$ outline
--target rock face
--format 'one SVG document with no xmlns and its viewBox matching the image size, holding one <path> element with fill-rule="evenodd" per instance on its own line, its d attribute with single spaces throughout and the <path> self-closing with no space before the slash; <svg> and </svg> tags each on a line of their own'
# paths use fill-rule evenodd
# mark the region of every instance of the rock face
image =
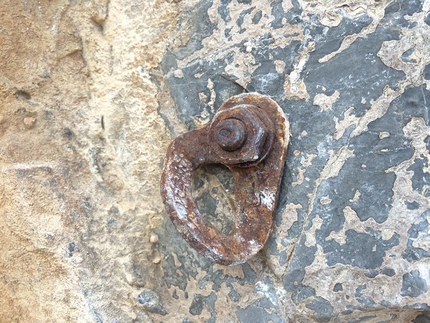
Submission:
<svg viewBox="0 0 430 323">
<path fill-rule="evenodd" d="M 2 322 L 283 322 L 428 322 L 430 318 L 430 102 L 430 1 L 393 1 L 223 0 L 142 1 L 120 0 L 69 1 L 5 1 L 0 4 L 0 237 L 0 316 Z M 232 267 L 216 266 L 188 246 L 166 216 L 158 191 L 163 160 L 169 140 L 186 131 L 206 125 L 223 101 L 235 94 L 254 91 L 271 96 L 282 107 L 291 124 L 291 139 L 273 234 L 263 251 L 243 265 Z M 202 213 L 221 231 L 229 227 L 234 207 L 231 176 L 223 167 L 211 166 L 200 171 L 194 182 L 194 198 Z"/>
</svg>

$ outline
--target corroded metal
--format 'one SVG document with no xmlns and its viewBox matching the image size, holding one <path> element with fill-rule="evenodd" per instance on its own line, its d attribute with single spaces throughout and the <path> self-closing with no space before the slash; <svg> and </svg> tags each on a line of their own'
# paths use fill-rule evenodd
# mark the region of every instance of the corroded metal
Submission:
<svg viewBox="0 0 430 323">
<path fill-rule="evenodd" d="M 289 137 L 289 125 L 280 107 L 268 97 L 253 93 L 230 97 L 219 109 L 210 125 L 201 129 L 190 131 L 177 138 L 169 145 L 161 181 L 161 193 L 167 212 L 177 229 L 191 246 L 207 257 L 218 263 L 225 265 L 235 265 L 245 262 L 263 247 L 272 229 L 274 213 L 278 198 L 278 191 L 282 177 Z M 227 166 L 233 174 L 235 189 L 235 197 L 238 213 L 234 219 L 234 229 L 227 236 L 216 229 L 201 216 L 191 195 L 191 184 L 195 172 L 201 165 L 218 163 Z"/>
</svg>

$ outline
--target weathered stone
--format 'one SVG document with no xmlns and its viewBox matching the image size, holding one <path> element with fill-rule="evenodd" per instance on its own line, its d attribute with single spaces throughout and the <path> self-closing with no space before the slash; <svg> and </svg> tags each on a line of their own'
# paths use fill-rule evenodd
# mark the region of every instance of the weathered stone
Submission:
<svg viewBox="0 0 430 323">
<path fill-rule="evenodd" d="M 0 316 L 3 322 L 198 322 L 430 322 L 430 203 L 429 176 L 430 144 L 430 2 L 426 0 L 400 1 L 217 0 L 147 1 L 115 0 L 73 1 L 2 1 L 0 5 L 0 245 Z M 288 117 L 291 125 L 291 139 L 273 233 L 262 252 L 244 264 L 233 268 L 215 265 L 188 246 L 167 218 L 158 192 L 163 160 L 169 141 L 188 130 L 208 124 L 221 103 L 234 94 L 253 91 L 272 96 Z M 224 168 L 208 165 L 194 179 L 194 198 L 205 219 L 227 234 L 233 226 L 234 200 L 231 174 Z"/>
<path fill-rule="evenodd" d="M 167 313 L 163 306 L 160 302 L 160 300 L 157 294 L 150 290 L 147 289 L 143 291 L 137 296 L 137 300 L 139 304 L 143 305 L 143 306 L 148 312 L 162 315 L 166 315 Z"/>
</svg>

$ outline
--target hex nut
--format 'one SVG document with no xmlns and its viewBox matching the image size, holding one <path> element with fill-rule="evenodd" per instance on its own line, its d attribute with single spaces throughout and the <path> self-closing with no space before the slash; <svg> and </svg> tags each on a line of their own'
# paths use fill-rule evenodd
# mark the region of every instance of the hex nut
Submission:
<svg viewBox="0 0 430 323">
<path fill-rule="evenodd" d="M 270 128 L 263 121 L 260 115 L 265 113 L 263 110 L 253 105 L 245 104 L 241 104 L 220 112 L 216 114 L 211 124 L 209 134 L 209 142 L 217 143 L 211 146 L 213 151 L 224 163 L 231 164 L 253 163 L 260 161 L 267 150 L 266 144 L 270 133 Z M 224 132 L 224 139 L 223 137 L 222 132 Z"/>
</svg>

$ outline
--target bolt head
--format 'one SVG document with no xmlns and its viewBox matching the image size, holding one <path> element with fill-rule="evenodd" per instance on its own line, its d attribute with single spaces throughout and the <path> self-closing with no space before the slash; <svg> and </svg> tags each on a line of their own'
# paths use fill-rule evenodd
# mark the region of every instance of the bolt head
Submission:
<svg viewBox="0 0 430 323">
<path fill-rule="evenodd" d="M 246 133 L 245 124 L 241 120 L 233 118 L 229 118 L 221 121 L 216 126 L 214 131 L 215 135 L 215 139 L 217 143 L 223 150 L 228 151 L 234 151 L 240 148 L 243 144 L 246 138 Z"/>
<path fill-rule="evenodd" d="M 253 165 L 259 162 L 266 156 L 271 144 L 271 140 L 268 140 L 271 135 L 270 120 L 264 110 L 255 106 L 248 104 L 241 104 L 217 113 L 211 124 L 211 128 L 209 134 L 209 143 L 217 143 L 212 145 L 214 153 L 226 164 L 234 164 Z"/>
</svg>

